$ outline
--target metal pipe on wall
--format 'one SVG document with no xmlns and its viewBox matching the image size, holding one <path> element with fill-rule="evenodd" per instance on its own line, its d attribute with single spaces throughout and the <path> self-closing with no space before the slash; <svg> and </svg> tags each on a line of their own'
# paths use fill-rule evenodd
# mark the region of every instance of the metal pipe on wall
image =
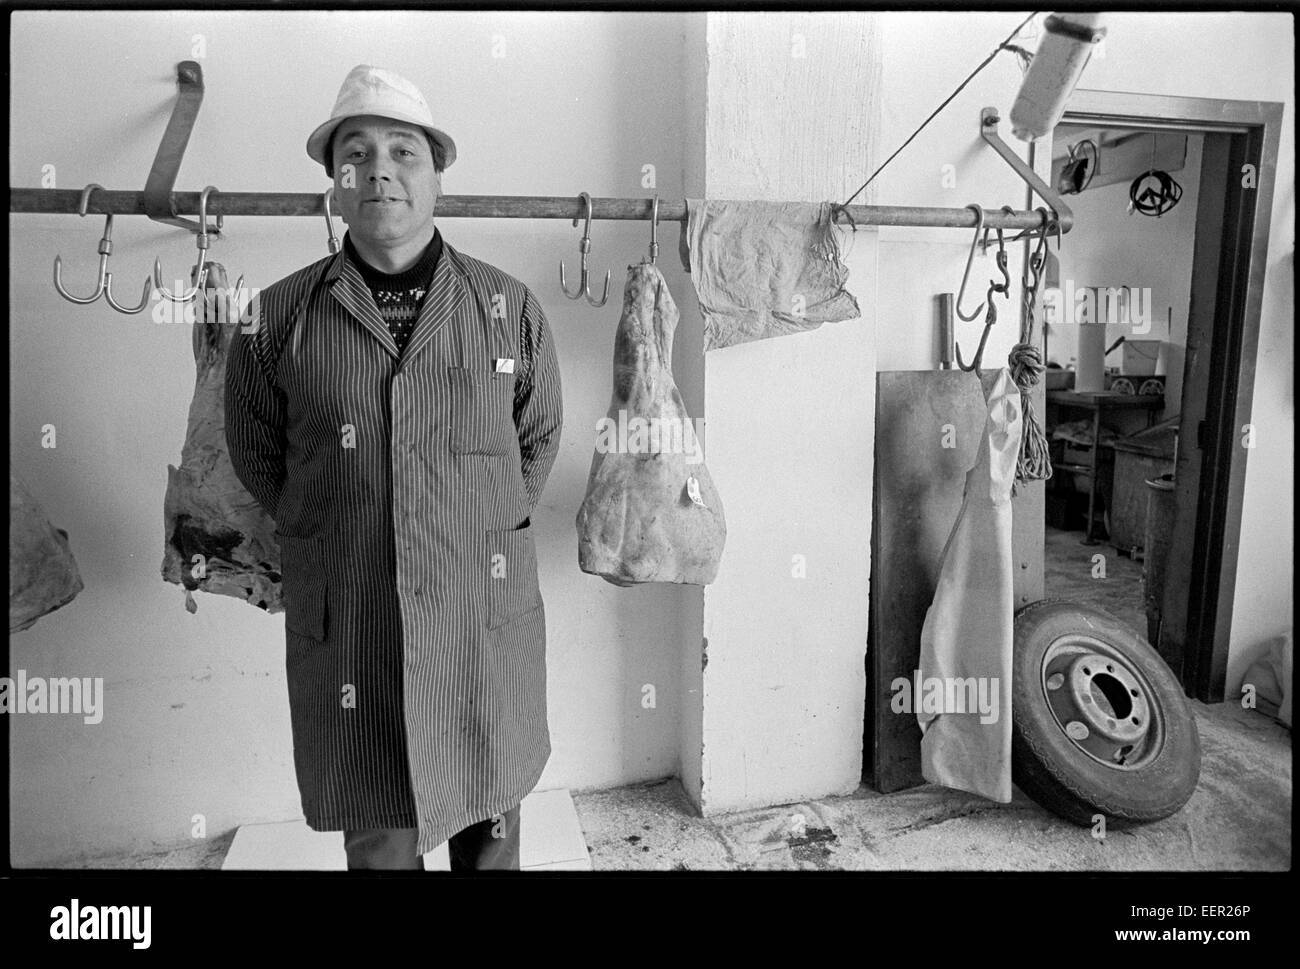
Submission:
<svg viewBox="0 0 1300 969">
<path fill-rule="evenodd" d="M 438 200 L 436 215 L 451 218 L 480 218 L 581 219 L 586 213 L 579 196 L 550 197 L 469 195 L 444 195 Z M 211 216 L 321 216 L 324 212 L 322 193 L 212 192 L 207 209 Z M 836 223 L 847 226 L 849 219 L 859 225 L 974 228 L 977 218 L 970 208 L 850 205 L 837 214 Z M 81 189 L 10 188 L 9 209 L 10 213 L 48 214 L 78 214 Z M 97 190 L 88 203 L 87 214 L 147 215 L 143 191 Z M 591 198 L 593 220 L 650 220 L 653 198 Z M 1004 212 L 991 207 L 985 211 L 984 226 L 1009 230 L 1039 229 L 1044 217 L 1039 211 Z M 687 216 L 685 200 L 659 200 L 659 221 L 684 222 Z M 171 197 L 176 214 L 198 214 L 200 192 L 174 192 Z"/>
</svg>

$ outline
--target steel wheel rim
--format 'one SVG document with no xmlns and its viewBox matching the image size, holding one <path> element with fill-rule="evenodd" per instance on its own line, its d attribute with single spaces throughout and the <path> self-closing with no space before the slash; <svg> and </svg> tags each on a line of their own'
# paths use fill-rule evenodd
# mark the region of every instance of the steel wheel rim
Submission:
<svg viewBox="0 0 1300 969">
<path fill-rule="evenodd" d="M 1046 703 L 1063 735 L 1081 752 L 1104 767 L 1119 771 L 1135 771 L 1148 765 L 1161 752 L 1167 732 L 1167 719 L 1161 700 L 1146 675 L 1121 650 L 1093 636 L 1070 634 L 1056 638 L 1044 652 L 1040 665 L 1040 688 Z"/>
</svg>

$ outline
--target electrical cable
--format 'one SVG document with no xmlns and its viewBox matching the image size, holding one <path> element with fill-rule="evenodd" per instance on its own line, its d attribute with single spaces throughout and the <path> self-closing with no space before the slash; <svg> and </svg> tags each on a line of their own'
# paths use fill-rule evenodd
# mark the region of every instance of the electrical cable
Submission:
<svg viewBox="0 0 1300 969">
<path fill-rule="evenodd" d="M 1019 33 L 1040 11 L 1035 11 L 1015 28 L 984 60 L 931 114 L 876 170 L 845 202 L 833 207 L 837 210 L 849 205 L 918 134 L 998 55 L 1003 50 L 1013 51 L 1022 62 L 1027 53 L 1023 48 L 1016 47 L 1010 43 Z"/>
</svg>

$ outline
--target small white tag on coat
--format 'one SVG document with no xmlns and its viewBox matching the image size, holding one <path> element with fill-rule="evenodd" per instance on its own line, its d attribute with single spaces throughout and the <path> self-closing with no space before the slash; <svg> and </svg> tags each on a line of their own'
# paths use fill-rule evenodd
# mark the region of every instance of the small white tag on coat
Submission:
<svg viewBox="0 0 1300 969">
<path fill-rule="evenodd" d="M 700 494 L 700 490 L 698 481 L 693 475 L 688 478 L 686 485 L 688 495 L 692 502 L 704 508 L 704 503 Z"/>
<path fill-rule="evenodd" d="M 514 373 L 515 364 L 515 360 L 511 358 L 494 359 L 494 372 L 501 373 Z"/>
</svg>

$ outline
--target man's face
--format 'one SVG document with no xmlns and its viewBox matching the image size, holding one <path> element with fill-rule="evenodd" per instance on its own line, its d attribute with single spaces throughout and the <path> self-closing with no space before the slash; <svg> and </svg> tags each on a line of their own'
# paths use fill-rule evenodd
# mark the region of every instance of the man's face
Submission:
<svg viewBox="0 0 1300 969">
<path fill-rule="evenodd" d="M 373 245 L 392 247 L 415 239 L 429 227 L 440 191 L 440 174 L 435 171 L 431 149 L 424 131 L 415 125 L 375 116 L 361 116 L 345 120 L 337 129 L 333 141 L 334 195 L 342 217 L 352 233 Z"/>
</svg>

